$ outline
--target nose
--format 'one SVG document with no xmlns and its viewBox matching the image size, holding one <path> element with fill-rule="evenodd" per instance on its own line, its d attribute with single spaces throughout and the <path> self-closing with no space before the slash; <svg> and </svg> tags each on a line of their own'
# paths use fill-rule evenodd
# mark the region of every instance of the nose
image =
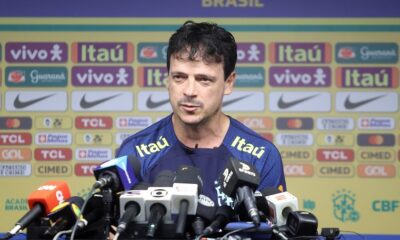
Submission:
<svg viewBox="0 0 400 240">
<path fill-rule="evenodd" d="M 186 96 L 193 97 L 197 95 L 196 81 L 193 79 L 189 79 L 186 81 L 186 85 L 184 87 L 184 93 Z"/>
</svg>

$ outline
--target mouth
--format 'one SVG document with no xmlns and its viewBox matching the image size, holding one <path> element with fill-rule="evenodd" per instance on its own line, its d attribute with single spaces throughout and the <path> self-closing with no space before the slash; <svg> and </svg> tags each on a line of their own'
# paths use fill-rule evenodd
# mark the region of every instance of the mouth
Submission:
<svg viewBox="0 0 400 240">
<path fill-rule="evenodd" d="M 189 112 L 193 112 L 200 108 L 200 105 L 192 104 L 180 104 L 180 106 L 184 111 Z"/>
</svg>

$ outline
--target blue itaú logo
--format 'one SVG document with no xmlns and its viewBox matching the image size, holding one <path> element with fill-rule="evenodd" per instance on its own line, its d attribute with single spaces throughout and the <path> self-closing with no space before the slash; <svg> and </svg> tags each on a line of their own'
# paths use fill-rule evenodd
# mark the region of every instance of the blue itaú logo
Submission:
<svg viewBox="0 0 400 240">
<path fill-rule="evenodd" d="M 343 222 L 345 222 L 349 221 L 354 222 L 358 221 L 360 216 L 358 211 L 355 208 L 355 201 L 356 203 L 355 195 L 351 193 L 351 191 L 343 189 L 341 191 L 337 191 L 333 196 L 332 203 L 333 201 L 333 209 L 334 217 L 339 220 Z"/>
</svg>

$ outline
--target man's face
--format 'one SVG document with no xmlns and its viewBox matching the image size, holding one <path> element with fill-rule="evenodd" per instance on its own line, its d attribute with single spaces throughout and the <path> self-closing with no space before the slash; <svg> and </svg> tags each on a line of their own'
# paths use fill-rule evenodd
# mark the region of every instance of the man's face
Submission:
<svg viewBox="0 0 400 240">
<path fill-rule="evenodd" d="M 172 56 L 170 63 L 170 68 L 167 87 L 169 92 L 170 102 L 174 112 L 178 119 L 185 124 L 194 125 L 205 123 L 212 119 L 216 115 L 221 113 L 221 108 L 223 96 L 232 92 L 235 77 L 235 73 L 231 74 L 225 82 L 224 77 L 223 63 L 206 63 L 200 59 L 193 61 Z"/>
</svg>

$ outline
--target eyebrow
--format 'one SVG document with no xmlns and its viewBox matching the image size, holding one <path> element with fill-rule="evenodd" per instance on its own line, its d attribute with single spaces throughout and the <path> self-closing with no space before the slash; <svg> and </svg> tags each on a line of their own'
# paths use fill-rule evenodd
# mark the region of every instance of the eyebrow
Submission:
<svg viewBox="0 0 400 240">
<path fill-rule="evenodd" d="M 195 78 L 205 78 L 209 79 L 214 80 L 217 78 L 215 77 L 210 75 L 204 74 L 195 74 Z M 175 74 L 181 75 L 185 75 L 185 76 L 189 75 L 183 72 L 178 71 L 174 71 L 170 73 L 172 74 L 170 75 L 177 75 Z"/>
</svg>

